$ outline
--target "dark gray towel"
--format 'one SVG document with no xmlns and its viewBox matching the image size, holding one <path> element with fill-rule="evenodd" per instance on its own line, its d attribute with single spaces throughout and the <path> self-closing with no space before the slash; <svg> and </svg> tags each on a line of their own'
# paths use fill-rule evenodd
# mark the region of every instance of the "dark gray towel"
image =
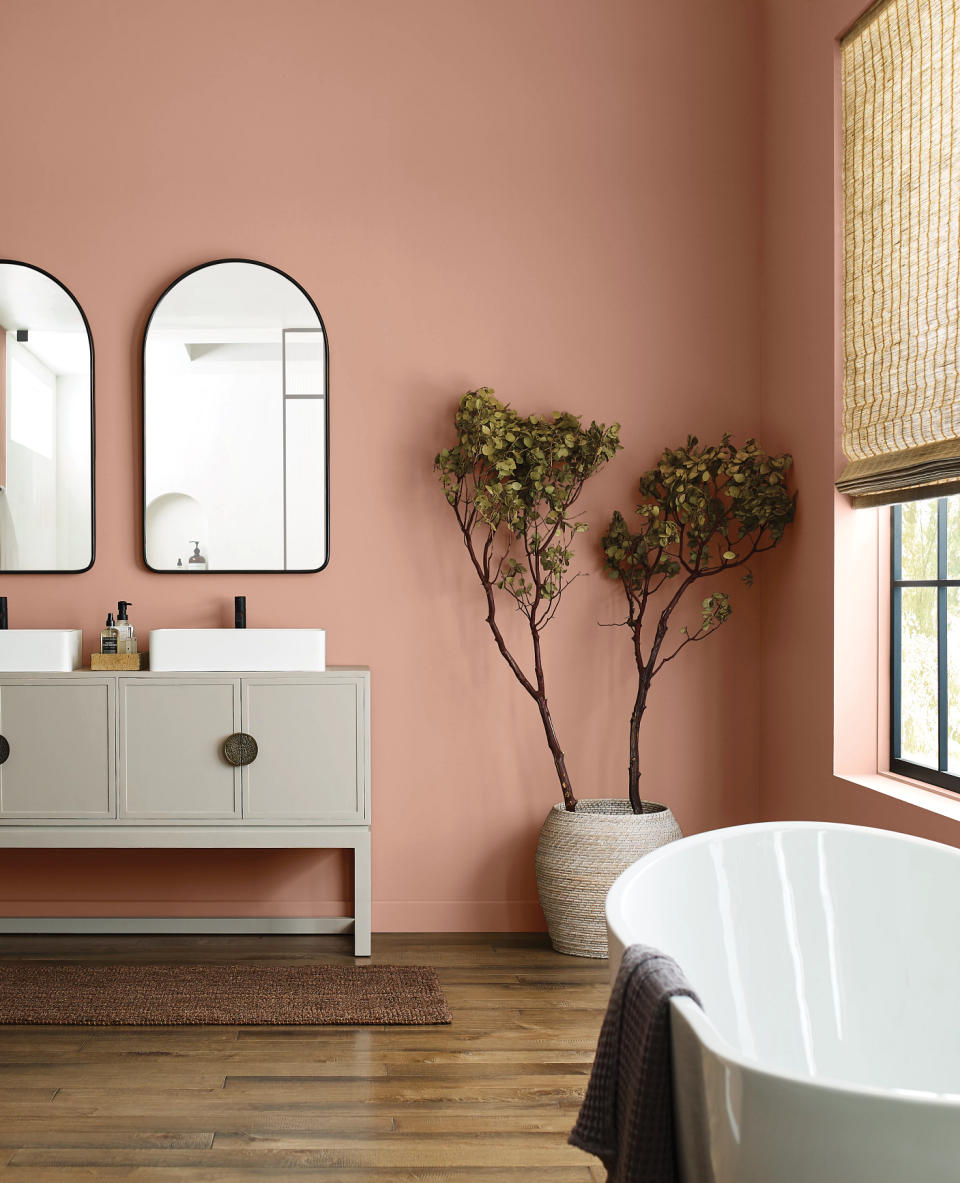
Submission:
<svg viewBox="0 0 960 1183">
<path fill-rule="evenodd" d="M 675 1183 L 679 1178 L 674 1134 L 669 999 L 682 994 L 700 1002 L 675 961 L 658 950 L 635 944 L 625 951 L 603 1023 L 587 1092 L 568 1142 L 600 1158 L 608 1170 L 608 1183 Z"/>
</svg>

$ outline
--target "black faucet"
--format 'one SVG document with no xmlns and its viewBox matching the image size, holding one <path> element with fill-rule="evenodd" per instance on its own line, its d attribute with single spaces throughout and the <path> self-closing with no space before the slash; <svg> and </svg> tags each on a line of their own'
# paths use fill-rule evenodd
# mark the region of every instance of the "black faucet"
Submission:
<svg viewBox="0 0 960 1183">
<path fill-rule="evenodd" d="M 246 629 L 246 596 L 235 596 L 235 614 L 234 625 L 236 629 Z"/>
<path fill-rule="evenodd" d="M 0 596 L 0 630 L 8 630 L 8 619 L 7 596 Z"/>
</svg>

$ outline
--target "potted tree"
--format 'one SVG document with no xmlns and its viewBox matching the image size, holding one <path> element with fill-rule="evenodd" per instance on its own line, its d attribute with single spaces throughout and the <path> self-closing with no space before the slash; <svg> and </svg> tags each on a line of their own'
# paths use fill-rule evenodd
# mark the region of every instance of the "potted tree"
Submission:
<svg viewBox="0 0 960 1183">
<path fill-rule="evenodd" d="M 455 413 L 456 442 L 436 455 L 435 466 L 485 597 L 488 625 L 497 646 L 517 681 L 536 704 L 556 771 L 565 808 L 573 812 L 577 802 L 548 703 L 542 649 L 542 633 L 556 615 L 563 593 L 575 575 L 571 573 L 573 539 L 588 528 L 572 512 L 586 481 L 619 451 L 618 424 L 607 427 L 593 422 L 585 429 L 577 416 L 567 413 L 523 416 L 495 398 L 493 389 L 484 387 L 464 394 Z M 497 615 L 500 598 L 510 600 L 526 620 L 531 660 L 526 669 L 503 635 Z"/>
<path fill-rule="evenodd" d="M 575 834 L 579 860 L 578 890 L 574 899 L 544 906 L 555 947 L 584 955 L 605 956 L 606 940 L 603 906 L 606 893 L 619 873 L 645 850 L 632 854 L 624 836 L 623 815 L 627 813 L 639 830 L 651 829 L 647 849 L 681 835 L 665 805 L 643 800 L 640 791 L 639 733 L 653 679 L 685 649 L 713 634 L 732 614 L 730 595 L 726 590 L 713 591 L 702 600 L 696 626 L 680 625 L 671 633 L 671 621 L 689 591 L 699 582 L 742 568 L 744 584 L 752 585 L 751 559 L 779 544 L 795 513 L 796 495 L 786 487 L 791 455 L 769 455 L 751 438 L 740 448 L 725 434 L 718 446 L 701 446 L 694 436 L 681 448 L 664 450 L 656 467 L 645 473 L 639 481 L 638 529 L 632 531 L 622 514 L 615 512 L 601 543 L 607 575 L 620 583 L 628 613 L 622 624 L 628 631 L 639 679 L 629 722 L 628 800 L 594 803 L 610 812 L 605 825 Z M 555 878 L 569 872 L 573 829 L 565 812 L 555 805 L 541 835 L 537 861 Z M 581 912 L 573 921 L 570 914 L 575 907 Z"/>
<path fill-rule="evenodd" d="M 437 455 L 434 462 L 486 600 L 488 628 L 512 673 L 537 706 L 563 798 L 549 813 L 538 840 L 536 864 L 538 889 L 554 948 L 575 955 L 603 957 L 607 952 L 603 906 L 607 890 L 620 872 L 643 854 L 682 835 L 669 808 L 642 799 L 639 790 L 639 731 L 652 678 L 688 644 L 704 639 L 731 615 L 730 594 L 721 589 L 702 600 L 700 625 L 693 632 L 678 626 L 679 643 L 669 653 L 664 650 L 671 617 L 694 582 L 746 565 L 753 556 L 776 545 L 793 516 L 796 498 L 785 487 L 791 456 L 769 456 L 751 440 L 738 449 L 726 434 L 718 447 L 701 448 L 692 436 L 683 448 L 665 451 L 657 467 L 640 478 L 639 530 L 633 534 L 617 511 L 602 541 L 606 572 L 620 582 L 627 604 L 627 620 L 640 682 L 631 718 L 627 798 L 576 799 L 548 703 L 541 642 L 543 630 L 556 614 L 563 591 L 577 575 L 571 572 L 573 539 L 588 527 L 571 512 L 587 480 L 619 451 L 619 425 L 582 427 L 580 418 L 568 413 L 523 417 L 495 398 L 492 390 L 484 387 L 463 395 L 455 416 L 457 441 Z M 533 670 L 528 673 L 500 630 L 496 610 L 506 596 L 526 619 Z M 743 582 L 753 582 L 748 568 Z"/>
</svg>

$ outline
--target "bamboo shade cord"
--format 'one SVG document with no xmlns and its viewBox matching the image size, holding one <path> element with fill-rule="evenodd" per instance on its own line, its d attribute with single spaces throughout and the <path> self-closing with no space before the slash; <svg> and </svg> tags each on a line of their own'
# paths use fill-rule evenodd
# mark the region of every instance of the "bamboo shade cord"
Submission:
<svg viewBox="0 0 960 1183">
<path fill-rule="evenodd" d="M 909 499 L 945 492 L 941 484 L 960 480 L 960 131 L 955 127 L 960 114 L 960 0 L 883 0 L 855 26 L 842 45 L 844 256 L 844 357 L 843 448 L 849 461 L 836 485 L 862 505 Z"/>
</svg>

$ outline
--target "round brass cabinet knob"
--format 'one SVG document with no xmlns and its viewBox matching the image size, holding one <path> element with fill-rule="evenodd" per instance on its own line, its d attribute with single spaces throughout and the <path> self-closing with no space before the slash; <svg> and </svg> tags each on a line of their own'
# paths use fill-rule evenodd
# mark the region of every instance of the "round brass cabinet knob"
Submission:
<svg viewBox="0 0 960 1183">
<path fill-rule="evenodd" d="M 246 766 L 253 762 L 258 754 L 258 746 L 256 740 L 249 734 L 242 732 L 238 732 L 229 736 L 224 742 L 223 749 L 224 755 L 228 762 L 235 766 Z"/>
<path fill-rule="evenodd" d="M 10 754 L 10 746 L 8 741 L 5 736 L 0 735 L 0 764 L 3 764 L 8 758 Z"/>
</svg>

